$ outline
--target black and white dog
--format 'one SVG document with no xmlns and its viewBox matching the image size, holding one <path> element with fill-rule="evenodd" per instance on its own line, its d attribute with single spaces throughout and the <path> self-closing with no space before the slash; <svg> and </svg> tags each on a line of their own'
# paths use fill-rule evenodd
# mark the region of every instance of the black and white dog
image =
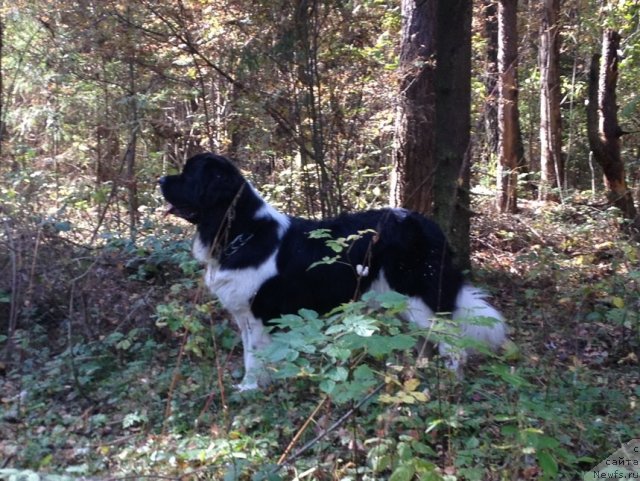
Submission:
<svg viewBox="0 0 640 481">
<path fill-rule="evenodd" d="M 256 353 L 271 341 L 265 326 L 272 319 L 306 308 L 325 313 L 369 290 L 380 291 L 395 290 L 409 297 L 405 318 L 421 327 L 429 327 L 436 313 L 450 313 L 453 319 L 459 321 L 462 334 L 487 343 L 493 349 L 505 342 L 505 326 L 501 314 L 485 301 L 483 293 L 465 282 L 462 275 L 452 264 L 450 251 L 442 231 L 435 223 L 415 212 L 391 208 L 341 215 L 335 218 L 317 221 L 285 215 L 266 203 L 229 159 L 206 152 L 188 159 L 182 174 L 163 177 L 159 181 L 164 198 L 170 205 L 168 211 L 198 226 L 193 248 L 194 256 L 206 265 L 205 283 L 231 315 L 239 328 L 243 344 L 245 374 L 239 389 L 255 389 L 266 377 Z M 327 229 L 333 238 L 343 238 L 360 233 L 341 254 L 340 262 L 310 266 L 321 259 L 335 256 L 323 239 L 310 238 L 310 231 Z M 471 317 L 495 318 L 493 324 L 464 323 Z M 447 354 L 449 346 L 440 344 L 440 354 Z"/>
</svg>

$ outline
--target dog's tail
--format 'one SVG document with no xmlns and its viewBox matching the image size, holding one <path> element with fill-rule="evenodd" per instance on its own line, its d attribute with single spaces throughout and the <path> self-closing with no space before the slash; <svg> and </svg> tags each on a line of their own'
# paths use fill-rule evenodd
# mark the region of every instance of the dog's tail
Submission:
<svg viewBox="0 0 640 481">
<path fill-rule="evenodd" d="M 483 342 L 493 349 L 496 350 L 502 346 L 507 339 L 507 331 L 503 316 L 492 306 L 486 300 L 486 294 L 481 290 L 465 283 L 460 290 L 456 299 L 456 306 L 452 314 L 453 320 L 459 322 L 463 337 L 469 337 L 475 340 Z"/>
</svg>

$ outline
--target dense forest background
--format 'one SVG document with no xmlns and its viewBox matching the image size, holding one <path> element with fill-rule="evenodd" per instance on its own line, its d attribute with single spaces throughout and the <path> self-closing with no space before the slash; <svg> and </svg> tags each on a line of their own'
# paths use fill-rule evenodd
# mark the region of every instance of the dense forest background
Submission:
<svg viewBox="0 0 640 481">
<path fill-rule="evenodd" d="M 578 479 L 628 440 L 639 436 L 640 269 L 637 208 L 640 196 L 640 3 L 630 0 L 467 0 L 422 2 L 370 0 L 175 1 L 17 0 L 0 3 L 0 479 L 63 479 L 416 479 L 451 480 Z M 416 368 L 378 323 L 400 309 L 402 300 L 386 299 L 382 314 L 357 303 L 324 320 L 307 313 L 291 325 L 290 371 L 266 393 L 237 393 L 232 388 L 240 373 L 241 346 L 226 316 L 200 286 L 200 268 L 189 256 L 191 226 L 165 217 L 156 179 L 178 170 L 189 156 L 208 149 L 231 156 L 269 201 L 287 213 L 319 217 L 396 202 L 436 217 L 450 237 L 462 266 L 490 292 L 512 326 L 513 346 L 472 366 L 464 379 L 455 379 L 435 361 Z M 371 323 L 367 348 L 345 348 L 343 333 L 325 335 L 330 326 L 357 322 Z"/>
</svg>

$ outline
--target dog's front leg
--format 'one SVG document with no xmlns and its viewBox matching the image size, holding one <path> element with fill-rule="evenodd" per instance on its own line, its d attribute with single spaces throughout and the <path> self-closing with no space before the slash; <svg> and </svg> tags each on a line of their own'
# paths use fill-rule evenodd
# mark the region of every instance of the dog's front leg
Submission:
<svg viewBox="0 0 640 481">
<path fill-rule="evenodd" d="M 263 361 L 258 357 L 257 352 L 261 349 L 265 347 L 271 342 L 270 337 L 263 324 L 260 320 L 255 318 L 252 314 L 245 313 L 242 315 L 233 316 L 240 330 L 243 347 L 243 356 L 245 373 L 241 383 L 236 386 L 239 391 L 254 390 L 269 383 L 269 376 L 264 367 Z"/>
</svg>

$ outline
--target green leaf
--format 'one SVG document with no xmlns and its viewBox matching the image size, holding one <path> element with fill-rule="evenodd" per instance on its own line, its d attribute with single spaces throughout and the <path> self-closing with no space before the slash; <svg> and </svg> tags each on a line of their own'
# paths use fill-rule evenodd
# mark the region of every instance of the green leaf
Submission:
<svg viewBox="0 0 640 481">
<path fill-rule="evenodd" d="M 368 461 L 370 465 L 374 472 L 378 472 L 382 471 L 386 469 L 390 466 L 391 462 L 391 458 L 388 453 L 388 445 L 383 443 L 374 446 L 370 449 L 367 455 Z"/>
<path fill-rule="evenodd" d="M 413 452 L 409 443 L 404 442 L 400 442 L 397 446 L 397 450 L 399 459 L 406 462 L 410 461 L 413 455 Z"/>
<path fill-rule="evenodd" d="M 351 351 L 349 349 L 343 348 L 334 344 L 329 344 L 324 348 L 320 351 L 335 360 L 340 361 L 344 361 L 348 360 L 351 355 Z"/>
<path fill-rule="evenodd" d="M 530 441 L 533 446 L 537 449 L 553 449 L 557 448 L 560 444 L 558 440 L 552 437 L 548 436 L 541 435 L 537 435 L 532 437 Z"/>
<path fill-rule="evenodd" d="M 405 465 L 398 466 L 393 472 L 389 478 L 389 481 L 411 481 L 415 473 L 415 467 L 411 464 L 403 464 Z"/>
<path fill-rule="evenodd" d="M 311 264 L 307 269 L 308 270 L 309 270 L 320 265 L 329 265 L 335 263 L 340 258 L 337 256 L 332 257 L 324 256 L 321 261 L 318 261 Z"/>
<path fill-rule="evenodd" d="M 418 454 L 419 454 L 427 456 L 435 456 L 438 454 L 431 447 L 425 444 L 418 441 L 413 441 L 411 442 L 411 446 L 412 450 Z"/>
<path fill-rule="evenodd" d="M 537 453 L 538 462 L 543 471 L 544 475 L 550 479 L 555 479 L 558 473 L 558 465 L 556 461 L 552 455 L 546 450 L 542 450 Z"/>
<path fill-rule="evenodd" d="M 311 239 L 322 239 L 331 238 L 332 236 L 331 231 L 332 230 L 324 228 L 320 228 L 322 229 L 316 229 L 308 233 L 308 238 Z"/>
<path fill-rule="evenodd" d="M 336 382 L 330 379 L 323 379 L 319 384 L 319 388 L 324 392 L 328 394 L 332 394 L 336 386 Z"/>
<path fill-rule="evenodd" d="M 348 376 L 348 370 L 344 367 L 340 366 L 332 370 L 327 373 L 327 377 L 331 380 L 335 381 L 336 382 L 341 382 L 346 380 Z"/>
<path fill-rule="evenodd" d="M 365 364 L 360 364 L 353 372 L 353 379 L 361 382 L 364 381 L 372 381 L 375 377 L 375 373 L 369 366 Z"/>
<path fill-rule="evenodd" d="M 406 309 L 406 305 L 408 298 L 404 295 L 394 291 L 387 291 L 379 294 L 378 293 L 377 300 L 385 309 L 396 310 L 402 310 Z"/>
</svg>

